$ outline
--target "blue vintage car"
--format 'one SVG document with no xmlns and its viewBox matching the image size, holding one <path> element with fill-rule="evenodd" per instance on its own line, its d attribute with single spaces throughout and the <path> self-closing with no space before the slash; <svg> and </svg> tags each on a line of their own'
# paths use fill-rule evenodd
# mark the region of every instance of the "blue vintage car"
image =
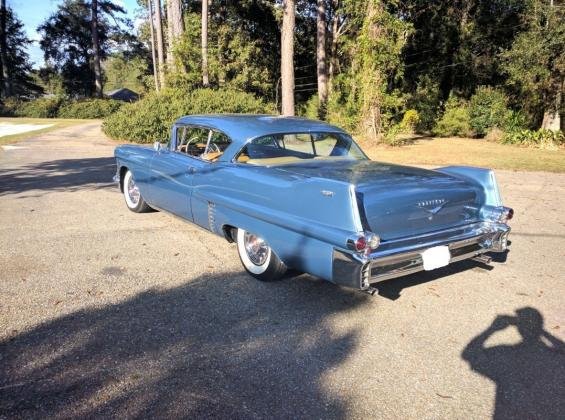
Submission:
<svg viewBox="0 0 565 420">
<path fill-rule="evenodd" d="M 477 258 L 484 262 L 489 261 L 484 252 L 506 252 L 512 209 L 503 206 L 494 173 L 487 169 L 453 166 L 430 170 L 371 161 L 348 134 L 340 128 L 321 122 L 304 119 L 263 115 L 197 115 L 182 117 L 174 123 L 168 144 L 155 143 L 153 147 L 123 145 L 116 148 L 117 178 L 129 210 L 143 212 L 152 208 L 167 211 L 236 243 L 242 265 L 253 277 L 266 281 L 280 279 L 288 267 L 309 273 L 343 286 L 374 291 L 373 283 L 425 270 L 432 270 L 463 259 Z"/>
</svg>

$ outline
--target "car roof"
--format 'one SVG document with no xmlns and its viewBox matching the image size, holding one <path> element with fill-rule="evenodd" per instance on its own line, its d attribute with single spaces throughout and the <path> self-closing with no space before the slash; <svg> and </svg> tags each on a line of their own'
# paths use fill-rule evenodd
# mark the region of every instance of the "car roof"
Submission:
<svg viewBox="0 0 565 420">
<path fill-rule="evenodd" d="M 267 135 L 284 133 L 311 132 L 335 132 L 346 133 L 340 128 L 320 121 L 310 120 L 305 118 L 268 115 L 234 114 L 213 114 L 209 115 L 192 115 L 181 117 L 174 124 L 186 124 L 202 126 L 223 132 L 231 138 L 233 142 L 242 145 L 250 139 L 261 136 Z"/>
</svg>

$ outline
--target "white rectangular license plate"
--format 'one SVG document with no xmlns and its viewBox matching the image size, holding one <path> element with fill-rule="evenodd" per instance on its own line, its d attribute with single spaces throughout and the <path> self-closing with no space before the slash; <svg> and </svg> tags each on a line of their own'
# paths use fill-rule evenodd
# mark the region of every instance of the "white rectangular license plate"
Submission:
<svg viewBox="0 0 565 420">
<path fill-rule="evenodd" d="M 450 263 L 450 252 L 448 246 L 438 246 L 436 247 L 430 248 L 421 253 L 424 269 L 427 271 L 446 266 Z"/>
</svg>

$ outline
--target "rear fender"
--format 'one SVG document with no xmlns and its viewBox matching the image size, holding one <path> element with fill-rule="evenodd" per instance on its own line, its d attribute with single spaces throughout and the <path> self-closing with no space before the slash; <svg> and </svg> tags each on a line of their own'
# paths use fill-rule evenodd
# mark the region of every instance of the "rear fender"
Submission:
<svg viewBox="0 0 565 420">
<path fill-rule="evenodd" d="M 484 194 L 483 205 L 498 207 L 503 205 L 497 181 L 493 170 L 488 169 L 464 166 L 450 166 L 446 167 L 440 168 L 434 170 L 456 177 L 476 185 L 480 186 Z"/>
<path fill-rule="evenodd" d="M 332 281 L 332 254 L 334 247 L 329 243 L 312 236 L 289 229 L 279 225 L 221 205 L 214 205 L 210 207 L 209 229 L 218 235 L 225 236 L 225 226 L 232 226 L 261 235 L 281 260 L 288 266 L 320 277 Z"/>
</svg>

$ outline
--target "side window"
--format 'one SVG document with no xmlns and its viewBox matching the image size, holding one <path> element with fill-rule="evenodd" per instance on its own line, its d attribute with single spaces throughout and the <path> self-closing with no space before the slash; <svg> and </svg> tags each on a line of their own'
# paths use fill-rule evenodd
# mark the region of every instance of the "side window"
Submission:
<svg viewBox="0 0 565 420">
<path fill-rule="evenodd" d="M 343 155 L 343 152 L 337 150 L 344 146 L 338 144 L 338 140 L 335 136 L 331 135 L 323 134 L 314 135 L 315 152 L 317 156 L 336 156 Z M 347 152 L 347 150 L 344 151 Z"/>
<path fill-rule="evenodd" d="M 226 135 L 220 132 L 206 128 L 189 126 L 177 128 L 177 139 L 176 152 L 185 154 L 208 161 L 214 161 L 218 160 L 228 146 L 230 145 L 231 141 Z"/>
</svg>

